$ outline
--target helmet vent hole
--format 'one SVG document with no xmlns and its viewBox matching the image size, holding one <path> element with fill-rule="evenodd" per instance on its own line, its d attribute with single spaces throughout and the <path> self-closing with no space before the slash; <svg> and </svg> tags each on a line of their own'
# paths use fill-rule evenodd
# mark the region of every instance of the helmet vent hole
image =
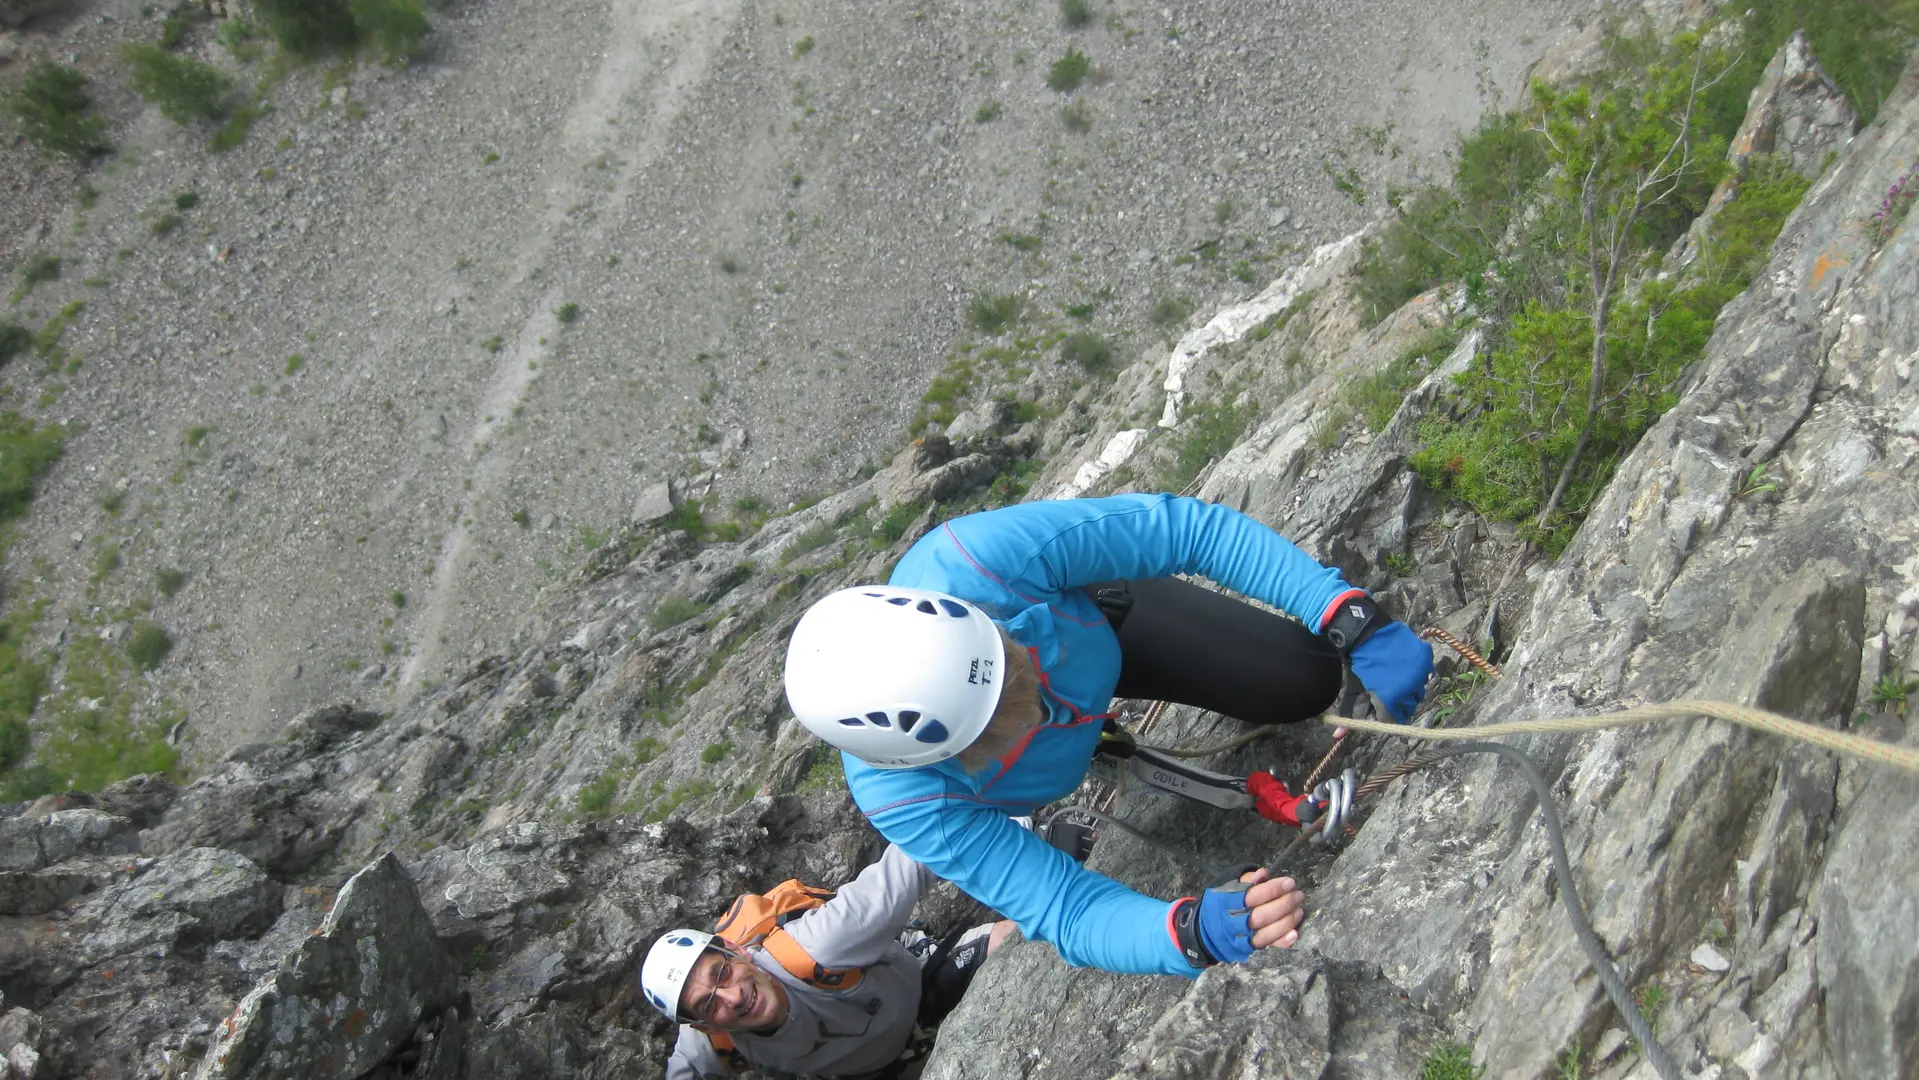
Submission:
<svg viewBox="0 0 1919 1080">
<path fill-rule="evenodd" d="M 886 600 L 887 603 L 897 606 L 904 606 L 912 603 L 911 598 L 905 597 L 893 597 Z"/>
<path fill-rule="evenodd" d="M 913 710 L 902 710 L 897 717 L 899 729 L 903 732 L 910 733 L 921 718 L 921 713 Z"/>
<path fill-rule="evenodd" d="M 837 721 L 840 725 L 852 727 L 865 727 L 865 722 L 857 718 L 844 718 Z"/>
<path fill-rule="evenodd" d="M 968 618 L 968 610 L 962 605 L 952 600 L 942 599 L 937 602 L 941 609 L 948 615 L 955 618 Z"/>
<path fill-rule="evenodd" d="M 876 726 L 882 728 L 888 728 L 892 727 L 892 722 L 887 713 L 877 711 L 866 714 L 866 719 Z"/>
<path fill-rule="evenodd" d="M 919 742 L 930 744 L 945 742 L 948 737 L 948 731 L 942 723 L 935 719 L 927 719 L 912 736 Z"/>
<path fill-rule="evenodd" d="M 938 614 L 938 610 L 930 600 L 921 599 L 916 606 L 916 610 L 929 614 Z"/>
</svg>

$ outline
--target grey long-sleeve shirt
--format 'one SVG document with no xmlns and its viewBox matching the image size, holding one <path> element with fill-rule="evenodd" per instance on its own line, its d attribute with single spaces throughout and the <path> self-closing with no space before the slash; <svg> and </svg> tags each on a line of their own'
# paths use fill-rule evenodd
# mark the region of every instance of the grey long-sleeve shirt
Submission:
<svg viewBox="0 0 1919 1080">
<path fill-rule="evenodd" d="M 751 959 L 785 986 L 790 1007 L 786 1021 L 771 1034 L 731 1033 L 735 1045 L 761 1073 L 854 1076 L 884 1067 L 898 1057 L 912 1034 L 920 996 L 920 965 L 898 940 L 921 894 L 936 881 L 933 875 L 890 844 L 880 858 L 838 891 L 834 899 L 787 925 L 786 929 L 818 963 L 829 968 L 864 967 L 864 977 L 854 990 L 834 992 L 814 987 L 790 975 L 761 949 L 751 950 Z M 666 1070 L 667 1080 L 691 1080 L 732 1075 L 705 1034 L 683 1024 Z"/>
</svg>

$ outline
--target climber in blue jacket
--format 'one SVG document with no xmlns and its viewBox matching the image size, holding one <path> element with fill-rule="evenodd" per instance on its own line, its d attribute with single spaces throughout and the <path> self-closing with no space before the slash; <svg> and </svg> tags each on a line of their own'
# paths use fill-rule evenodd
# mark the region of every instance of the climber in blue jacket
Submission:
<svg viewBox="0 0 1919 1080">
<path fill-rule="evenodd" d="M 1245 961 L 1255 949 L 1296 943 L 1303 899 L 1292 879 L 1247 875 L 1248 888 L 1218 889 L 1167 904 L 1092 872 L 1012 819 L 1074 792 L 1090 766 L 1114 695 L 1180 701 L 1261 723 L 1293 722 L 1323 713 L 1338 693 L 1345 664 L 1398 722 L 1411 718 L 1434 667 L 1430 647 L 1366 596 L 1266 526 L 1223 506 L 1167 495 L 1128 496 L 1028 503 L 954 519 L 921 539 L 903 556 L 888 585 L 849 588 L 820 599 L 796 625 L 785 661 L 785 689 L 798 721 L 843 752 L 847 782 L 855 801 L 880 832 L 914 859 L 1019 925 L 1028 938 L 1051 942 L 1068 962 L 1124 973 L 1192 974 L 1217 961 Z M 1295 616 L 1299 624 L 1172 577 L 1194 573 Z"/>
</svg>

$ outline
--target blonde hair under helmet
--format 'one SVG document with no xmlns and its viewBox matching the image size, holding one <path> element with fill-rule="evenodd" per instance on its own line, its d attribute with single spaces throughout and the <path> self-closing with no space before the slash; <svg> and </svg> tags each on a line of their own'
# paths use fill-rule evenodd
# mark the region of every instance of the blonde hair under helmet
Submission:
<svg viewBox="0 0 1919 1080">
<path fill-rule="evenodd" d="M 890 586 L 859 586 L 830 594 L 813 605 L 797 624 L 788 647 L 784 677 L 787 699 L 798 721 L 823 740 L 879 769 L 910 768 L 946 760 L 960 753 L 985 729 L 999 701 L 1007 663 L 998 627 L 981 609 L 967 602 L 940 592 Z"/>
</svg>

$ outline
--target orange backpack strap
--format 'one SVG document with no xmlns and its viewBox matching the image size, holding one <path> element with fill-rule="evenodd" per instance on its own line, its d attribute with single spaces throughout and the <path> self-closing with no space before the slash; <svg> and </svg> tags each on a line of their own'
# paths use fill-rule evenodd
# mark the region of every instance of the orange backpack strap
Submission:
<svg viewBox="0 0 1919 1080">
<path fill-rule="evenodd" d="M 789 973 L 813 986 L 835 991 L 845 991 L 855 989 L 863 979 L 863 968 L 830 969 L 818 964 L 784 928 L 779 928 L 767 935 L 761 946 Z"/>
<path fill-rule="evenodd" d="M 818 964 L 783 927 L 789 922 L 825 904 L 836 895 L 834 890 L 809 885 L 791 878 L 763 894 L 747 894 L 740 896 L 716 924 L 715 933 L 738 949 L 763 948 L 791 975 L 810 985 L 833 991 L 849 990 L 859 985 L 863 977 L 862 968 L 831 969 Z"/>
</svg>

